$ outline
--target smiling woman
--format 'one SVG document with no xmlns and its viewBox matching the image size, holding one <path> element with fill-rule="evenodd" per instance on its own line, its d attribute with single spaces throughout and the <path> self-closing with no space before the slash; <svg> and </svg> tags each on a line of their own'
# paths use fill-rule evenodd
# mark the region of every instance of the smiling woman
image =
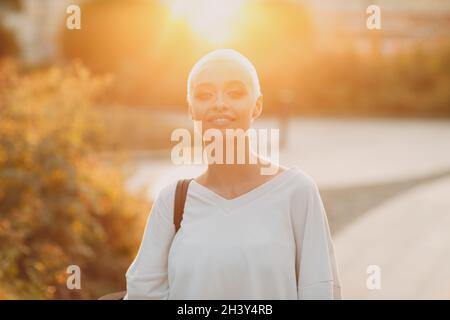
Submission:
<svg viewBox="0 0 450 320">
<path fill-rule="evenodd" d="M 339 299 L 341 295 L 334 251 L 326 215 L 317 187 L 313 179 L 296 167 L 286 168 L 273 163 L 274 171 L 269 175 L 262 174 L 263 161 L 251 162 L 230 162 L 224 163 L 208 162 L 207 171 L 194 179 L 189 179 L 167 185 L 156 198 L 150 213 L 139 251 L 126 274 L 127 292 L 125 299 Z M 204 147 L 210 144 L 206 136 L 209 129 L 217 131 L 247 131 L 262 112 L 263 104 L 257 73 L 251 62 L 239 52 L 231 49 L 219 49 L 209 53 L 199 60 L 191 70 L 188 83 L 188 108 L 191 119 L 202 124 L 200 131 Z M 232 148 L 242 148 L 241 153 L 248 155 L 252 151 L 247 139 L 243 144 L 222 143 L 225 155 Z"/>
</svg>

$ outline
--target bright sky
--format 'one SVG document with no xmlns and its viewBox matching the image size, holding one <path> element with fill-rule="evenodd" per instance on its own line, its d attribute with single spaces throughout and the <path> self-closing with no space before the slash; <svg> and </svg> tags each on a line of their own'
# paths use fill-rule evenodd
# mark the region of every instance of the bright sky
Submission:
<svg viewBox="0 0 450 320">
<path fill-rule="evenodd" d="M 192 0 L 188 1 L 184 0 L 167 0 L 166 2 L 170 7 L 171 15 L 173 19 L 185 19 L 195 33 L 200 37 L 212 44 L 221 44 L 231 39 L 234 35 L 234 31 L 237 23 L 243 10 L 246 0 Z"/>
</svg>

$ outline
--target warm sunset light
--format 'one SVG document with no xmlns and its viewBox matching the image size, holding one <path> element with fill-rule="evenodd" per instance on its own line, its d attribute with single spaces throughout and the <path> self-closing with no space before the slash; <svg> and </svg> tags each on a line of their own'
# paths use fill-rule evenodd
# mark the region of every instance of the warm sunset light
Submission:
<svg viewBox="0 0 450 320">
<path fill-rule="evenodd" d="M 235 27 L 242 10 L 245 0 L 196 0 L 190 1 L 174 0 L 169 2 L 173 19 L 185 19 L 191 27 L 194 32 L 200 37 L 213 44 L 222 44 L 231 39 L 234 33 Z"/>
<path fill-rule="evenodd" d="M 170 305 L 153 302 L 151 312 L 176 317 L 212 318 L 217 315 L 273 317 L 297 312 L 301 305 L 275 306 L 275 300 L 413 300 L 450 299 L 450 89 L 450 1 L 299 0 L 0 0 L 0 307 L 10 300 L 176 300 Z M 27 310 L 13 302 L 11 312 Z"/>
</svg>

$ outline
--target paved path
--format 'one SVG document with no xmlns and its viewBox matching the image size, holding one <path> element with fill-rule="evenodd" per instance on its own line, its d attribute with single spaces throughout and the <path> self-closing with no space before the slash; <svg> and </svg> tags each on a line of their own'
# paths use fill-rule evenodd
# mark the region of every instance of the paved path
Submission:
<svg viewBox="0 0 450 320">
<path fill-rule="evenodd" d="M 289 126 L 288 143 L 287 150 L 283 151 L 280 156 L 282 163 L 289 165 L 294 164 L 298 165 L 314 177 L 320 187 L 331 189 L 366 184 L 384 183 L 390 181 L 404 180 L 416 177 L 423 177 L 450 169 L 450 120 L 444 120 L 347 119 L 328 119 L 301 119 L 291 122 Z"/>
<path fill-rule="evenodd" d="M 394 198 L 371 210 L 348 226 L 336 236 L 334 240 L 343 292 L 344 299 L 450 299 L 450 178 L 446 177 L 439 180 L 418 186 Z M 368 265 L 379 265 L 381 272 L 381 290 L 368 290 L 366 284 L 369 274 L 366 273 Z"/>
</svg>

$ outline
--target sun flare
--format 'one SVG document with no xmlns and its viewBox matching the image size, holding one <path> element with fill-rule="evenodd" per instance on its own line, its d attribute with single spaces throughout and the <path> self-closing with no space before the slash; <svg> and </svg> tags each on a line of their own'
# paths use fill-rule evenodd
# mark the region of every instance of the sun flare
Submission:
<svg viewBox="0 0 450 320">
<path fill-rule="evenodd" d="M 185 19 L 196 35 L 213 44 L 222 44 L 230 40 L 234 35 L 234 30 L 246 0 L 193 0 L 189 1 L 183 0 L 173 0 L 169 2 L 172 19 Z"/>
</svg>

